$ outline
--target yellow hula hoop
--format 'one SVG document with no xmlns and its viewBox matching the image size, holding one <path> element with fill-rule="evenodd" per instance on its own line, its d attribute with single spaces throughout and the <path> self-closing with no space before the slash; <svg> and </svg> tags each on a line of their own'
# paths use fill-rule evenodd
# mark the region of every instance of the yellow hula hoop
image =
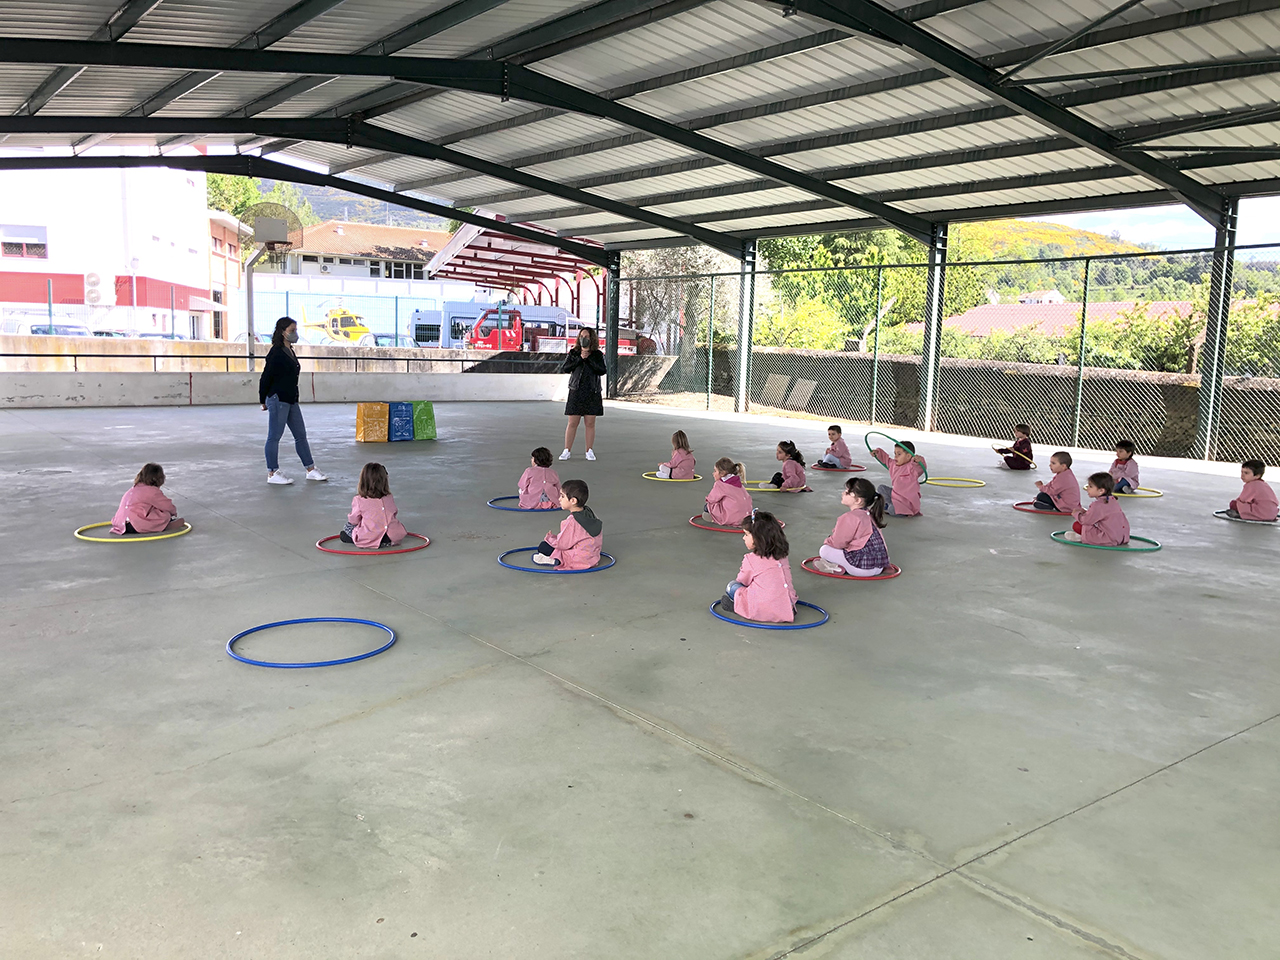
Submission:
<svg viewBox="0 0 1280 960">
<path fill-rule="evenodd" d="M 1008 455 L 1001 452 L 1003 450 L 1007 450 L 1015 455 L 1020 457 L 1029 462 L 1032 468 L 1039 469 L 1034 460 L 1031 459 L 1012 447 L 1002 447 L 992 444 L 992 450 L 1002 457 Z"/>
<path fill-rule="evenodd" d="M 742 480 L 743 487 L 750 492 L 757 493 L 795 493 L 804 492 L 804 488 L 790 489 L 775 488 L 771 486 L 763 486 L 770 481 L 760 480 L 752 480 L 754 481 Z"/>
<path fill-rule="evenodd" d="M 690 482 L 701 481 L 704 477 L 696 474 L 691 478 L 665 478 L 657 476 L 656 471 L 642 473 L 642 477 L 646 479 L 667 482 Z"/>
<path fill-rule="evenodd" d="M 173 538 L 189 533 L 192 528 L 189 522 L 184 522 L 184 527 L 178 531 L 144 536 L 128 535 L 105 537 L 86 536 L 83 532 L 91 529 L 112 526 L 112 521 L 106 521 L 83 526 L 74 531 L 74 536 L 79 539 L 91 542 L 114 543 L 127 543 L 151 541 Z"/>
<path fill-rule="evenodd" d="M 1140 493 L 1114 493 L 1113 495 L 1118 497 L 1141 498 L 1158 498 L 1164 496 L 1164 492 L 1154 488 L 1139 486 L 1134 489 L 1141 491 L 1145 491 Z"/>
<path fill-rule="evenodd" d="M 939 486 L 972 489 L 986 486 L 986 482 L 978 479 L 958 477 L 937 477 L 926 480 L 925 483 Z"/>
</svg>

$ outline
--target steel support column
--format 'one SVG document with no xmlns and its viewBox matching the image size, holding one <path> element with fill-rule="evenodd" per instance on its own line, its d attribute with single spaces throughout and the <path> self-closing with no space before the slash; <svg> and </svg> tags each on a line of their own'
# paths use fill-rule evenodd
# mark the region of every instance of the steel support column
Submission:
<svg viewBox="0 0 1280 960">
<path fill-rule="evenodd" d="M 605 330 L 606 346 L 605 351 L 607 386 L 607 396 L 611 399 L 616 399 L 618 391 L 618 344 L 620 324 L 619 318 L 620 312 L 619 298 L 620 294 L 620 271 L 621 251 L 608 251 L 605 272 Z"/>
<path fill-rule="evenodd" d="M 743 256 L 740 269 L 737 371 L 735 390 L 735 412 L 744 413 L 749 412 L 750 399 L 751 369 L 756 263 L 756 240 L 749 240 L 744 243 Z"/>
<path fill-rule="evenodd" d="M 919 381 L 919 430 L 933 430 L 934 415 L 940 364 L 941 338 L 944 316 L 945 288 L 948 230 L 947 223 L 935 225 L 928 250 L 926 287 L 924 309 L 924 336 Z"/>
<path fill-rule="evenodd" d="M 1199 363 L 1200 380 L 1195 455 L 1207 460 L 1215 458 L 1221 408 L 1224 369 L 1234 267 L 1238 210 L 1238 200 L 1231 198 L 1224 203 L 1217 227 L 1208 301 L 1204 344 Z"/>
</svg>

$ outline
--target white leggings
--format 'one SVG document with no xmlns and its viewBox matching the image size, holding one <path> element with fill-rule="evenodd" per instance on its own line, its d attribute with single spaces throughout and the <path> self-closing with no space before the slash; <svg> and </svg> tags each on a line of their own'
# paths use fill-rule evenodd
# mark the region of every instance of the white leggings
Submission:
<svg viewBox="0 0 1280 960">
<path fill-rule="evenodd" d="M 882 573 L 883 568 L 867 569 L 855 567 L 849 564 L 844 555 L 844 551 L 823 543 L 818 554 L 821 558 L 839 566 L 849 575 L 857 577 L 873 577 Z"/>
</svg>

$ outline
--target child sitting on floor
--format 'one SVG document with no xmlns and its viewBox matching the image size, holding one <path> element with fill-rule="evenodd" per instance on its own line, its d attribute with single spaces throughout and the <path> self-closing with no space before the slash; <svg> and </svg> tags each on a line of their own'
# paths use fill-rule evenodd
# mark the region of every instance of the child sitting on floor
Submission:
<svg viewBox="0 0 1280 960">
<path fill-rule="evenodd" d="M 1013 427 L 1015 441 L 1012 447 L 999 448 L 995 451 L 1003 456 L 1005 466 L 1012 470 L 1032 470 L 1033 453 L 1030 438 L 1030 427 L 1025 424 L 1018 424 Z"/>
<path fill-rule="evenodd" d="M 133 485 L 123 496 L 111 525 L 111 532 L 118 535 L 131 534 L 153 534 L 181 528 L 186 522 L 177 516 L 175 504 L 159 490 L 165 482 L 165 475 L 162 467 L 155 463 L 146 463 L 136 476 Z"/>
<path fill-rule="evenodd" d="M 882 535 L 884 500 L 869 479 L 853 478 L 846 482 L 840 500 L 849 510 L 840 516 L 831 534 L 820 548 L 819 559 L 814 562 L 814 567 L 826 573 L 843 574 L 858 577 L 872 577 L 880 575 L 889 563 L 887 548 Z"/>
<path fill-rule="evenodd" d="M 807 485 L 805 474 L 805 461 L 794 442 L 787 440 L 779 443 L 776 449 L 776 459 L 783 461 L 783 467 L 781 471 L 774 474 L 769 483 L 761 485 L 783 490 L 812 492 Z"/>
<path fill-rule="evenodd" d="M 1109 470 L 1114 482 L 1114 492 L 1130 494 L 1136 492 L 1139 484 L 1139 472 L 1138 465 L 1134 457 L 1136 446 L 1132 440 L 1118 440 L 1115 446 L 1115 452 L 1116 458 Z"/>
<path fill-rule="evenodd" d="M 1114 482 L 1110 473 L 1100 472 L 1090 475 L 1084 491 L 1094 500 L 1087 510 L 1078 506 L 1074 512 L 1076 519 L 1071 530 L 1066 533 L 1067 539 L 1097 546 L 1122 546 L 1128 543 L 1130 538 L 1130 527 L 1118 500 L 1113 496 Z"/>
<path fill-rule="evenodd" d="M 602 522 L 587 505 L 589 490 L 584 480 L 572 479 L 562 482 L 560 496 L 560 506 L 570 514 L 562 523 L 558 534 L 549 531 L 533 557 L 534 562 L 543 565 L 562 567 L 567 570 L 580 570 L 592 568 L 600 562 L 602 547 Z"/>
<path fill-rule="evenodd" d="M 794 622 L 797 597 L 792 580 L 787 539 L 781 525 L 772 514 L 762 511 L 754 511 L 743 522 L 743 541 L 748 551 L 744 557 L 736 579 L 727 584 L 725 597 L 721 601 L 721 608 L 742 618 L 764 622 Z"/>
<path fill-rule="evenodd" d="M 672 455 L 670 461 L 658 465 L 657 476 L 662 479 L 693 480 L 695 472 L 696 461 L 692 454 L 688 439 L 684 431 L 678 430 L 671 437 Z"/>
<path fill-rule="evenodd" d="M 407 530 L 398 519 L 396 505 L 389 488 L 389 477 L 384 465 L 371 461 L 363 467 L 359 478 L 357 495 L 353 498 L 347 522 L 339 537 L 342 542 L 354 545 L 361 549 L 374 549 L 400 544 L 407 535 Z"/>
<path fill-rule="evenodd" d="M 525 510 L 534 510 L 555 509 L 559 506 L 560 480 L 557 473 L 552 467 L 552 453 L 548 448 L 538 447 L 531 452 L 531 466 L 524 471 L 518 483 L 519 507 Z"/>
<path fill-rule="evenodd" d="M 824 453 L 823 457 L 813 465 L 815 469 L 832 468 L 840 468 L 847 469 L 852 466 L 852 457 L 848 447 L 842 437 L 842 428 L 837 425 L 831 425 L 827 431 L 830 444 Z"/>
<path fill-rule="evenodd" d="M 1279 514 L 1277 495 L 1262 478 L 1266 468 L 1261 460 L 1252 459 L 1244 462 L 1241 468 L 1241 476 L 1244 486 L 1239 496 L 1231 502 L 1227 513 L 1231 518 L 1259 521 L 1276 522 Z"/>
<path fill-rule="evenodd" d="M 1073 461 L 1071 454 L 1065 451 L 1058 451 L 1051 456 L 1048 467 L 1053 475 L 1049 483 L 1037 481 L 1035 485 L 1039 491 L 1033 503 L 1037 510 L 1054 511 L 1074 515 L 1075 510 L 1081 506 L 1080 486 L 1071 468 Z"/>
<path fill-rule="evenodd" d="M 738 526 L 752 513 L 753 503 L 750 494 L 742 484 L 743 465 L 727 457 L 717 460 L 713 469 L 714 482 L 706 498 L 702 520 L 723 526 Z"/>
<path fill-rule="evenodd" d="M 877 490 L 885 500 L 885 512 L 892 516 L 915 516 L 921 513 L 921 496 L 919 479 L 927 468 L 926 460 L 915 453 L 914 444 L 909 441 L 896 443 L 892 459 L 881 447 L 873 450 L 873 457 L 888 468 L 890 476 L 890 485 L 881 484 Z"/>
</svg>

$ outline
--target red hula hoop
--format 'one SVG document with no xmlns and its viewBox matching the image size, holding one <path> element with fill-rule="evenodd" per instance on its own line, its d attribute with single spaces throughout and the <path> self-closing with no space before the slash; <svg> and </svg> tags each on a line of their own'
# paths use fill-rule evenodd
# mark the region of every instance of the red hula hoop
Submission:
<svg viewBox="0 0 1280 960">
<path fill-rule="evenodd" d="M 702 519 L 701 515 L 695 515 L 689 519 L 689 524 L 698 528 L 714 532 L 742 533 L 742 527 L 733 527 L 711 526 L 698 522 Z M 785 528 L 785 522 L 778 520 L 780 527 Z"/>
<path fill-rule="evenodd" d="M 424 542 L 420 545 L 411 547 L 394 549 L 350 550 L 338 550 L 324 547 L 323 544 L 329 541 L 339 539 L 341 535 L 334 535 L 323 538 L 316 543 L 316 548 L 322 552 L 338 555 L 365 556 L 382 556 L 409 553 L 418 551 L 427 548 L 431 542 L 429 538 L 423 535 L 407 532 L 406 536 L 419 538 Z"/>
<path fill-rule="evenodd" d="M 801 566 L 806 571 L 820 576 L 853 581 L 863 581 L 884 580 L 896 578 L 902 574 L 902 569 L 896 565 L 891 563 L 886 566 L 881 574 L 875 576 L 857 577 L 846 574 L 829 573 L 812 568 L 809 564 L 820 558 L 815 556 L 802 561 Z"/>
<path fill-rule="evenodd" d="M 1012 504 L 1012 508 L 1019 511 L 1050 516 L 1073 516 L 1073 514 L 1057 511 L 1043 510 L 1033 507 L 1034 501 L 1022 501 Z"/>
<path fill-rule="evenodd" d="M 862 465 L 854 464 L 847 468 L 838 468 L 818 466 L 817 464 L 811 464 L 810 468 L 818 472 L 864 472 L 867 468 Z"/>
</svg>

